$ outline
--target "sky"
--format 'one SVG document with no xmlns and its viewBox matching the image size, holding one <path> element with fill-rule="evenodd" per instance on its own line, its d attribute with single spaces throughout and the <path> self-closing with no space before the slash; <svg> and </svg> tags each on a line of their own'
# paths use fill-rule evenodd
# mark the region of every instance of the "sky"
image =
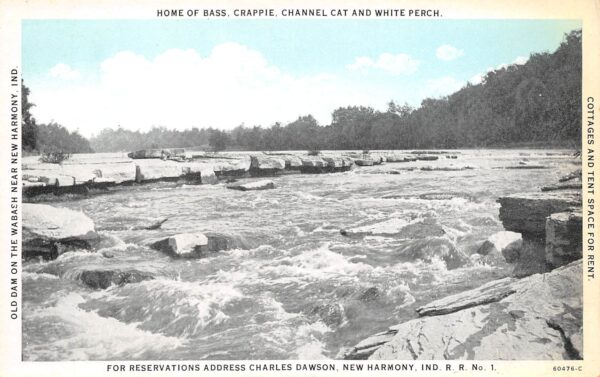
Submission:
<svg viewBox="0 0 600 377">
<path fill-rule="evenodd" d="M 117 127 L 145 131 L 156 125 L 179 129 L 210 127 L 229 130 L 241 124 L 269 126 L 277 122 L 287 123 L 310 113 L 323 125 L 330 123 L 332 111 L 339 107 L 358 105 L 368 106 L 384 111 L 391 100 L 417 107 L 424 98 L 438 98 L 452 93 L 469 83 L 477 84 L 486 72 L 504 65 L 525 63 L 532 53 L 555 51 L 568 31 L 582 27 L 580 20 L 461 20 L 353 19 L 227 19 L 195 20 L 27 20 L 22 23 L 22 59 L 24 83 L 31 91 L 32 112 L 39 123 L 56 122 L 87 137 L 97 134 L 103 129 Z"/>
</svg>

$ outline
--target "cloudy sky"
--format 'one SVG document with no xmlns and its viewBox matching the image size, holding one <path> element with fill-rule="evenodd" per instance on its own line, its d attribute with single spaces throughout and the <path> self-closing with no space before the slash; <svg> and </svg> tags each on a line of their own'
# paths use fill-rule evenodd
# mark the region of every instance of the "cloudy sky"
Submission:
<svg viewBox="0 0 600 377">
<path fill-rule="evenodd" d="M 565 33 L 580 27 L 580 22 L 571 20 L 454 20 L 293 19 L 277 20 L 229 19 L 225 20 L 134 20 L 130 21 L 86 20 L 31 20 L 23 22 L 22 35 L 23 78 L 30 89 L 34 115 L 40 123 L 55 121 L 86 136 L 96 134 L 103 128 L 121 126 L 125 128 L 145 130 L 155 126 L 183 129 L 193 127 L 233 128 L 240 124 L 268 126 L 278 121 L 289 122 L 301 115 L 312 114 L 322 124 L 329 124 L 332 110 L 340 106 L 367 105 L 383 111 L 390 100 L 418 106 L 424 98 L 444 96 L 458 90 L 468 82 L 477 83 L 485 72 L 506 64 L 523 64 L 532 52 L 554 51 Z"/>
</svg>

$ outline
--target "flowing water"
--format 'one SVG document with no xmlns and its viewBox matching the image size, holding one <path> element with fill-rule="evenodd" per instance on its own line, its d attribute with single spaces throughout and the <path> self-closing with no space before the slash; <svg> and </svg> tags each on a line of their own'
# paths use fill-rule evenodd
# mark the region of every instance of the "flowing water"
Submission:
<svg viewBox="0 0 600 377">
<path fill-rule="evenodd" d="M 501 262 L 486 264 L 469 257 L 458 265 L 447 266 L 442 256 L 450 251 L 471 256 L 488 236 L 502 230 L 496 199 L 504 195 L 535 190 L 544 185 L 555 183 L 559 176 L 577 168 L 578 161 L 559 151 L 458 151 L 458 160 L 423 161 L 356 168 L 349 172 L 317 175 L 288 174 L 273 178 L 276 190 L 242 192 L 225 189 L 224 185 L 189 185 L 174 183 L 159 183 L 119 188 L 110 193 L 77 200 L 62 198 L 50 204 L 83 211 L 93 219 L 102 238 L 92 251 L 67 252 L 54 261 L 25 261 L 23 277 L 23 358 L 27 360 L 192 359 L 312 359 L 340 357 L 341 352 L 366 337 L 393 325 L 416 317 L 415 308 L 433 300 L 509 275 L 511 267 Z M 149 241 L 177 233 L 215 231 L 236 238 L 239 248 L 216 253 L 204 259 L 173 259 L 146 246 Z M 153 274 L 156 279 L 98 290 L 89 289 L 77 279 L 82 270 L 96 269 L 135 269 Z M 379 235 L 344 237 L 339 231 L 392 220 L 408 224 L 436 224 L 444 230 L 442 235 L 417 234 L 408 238 Z M 403 169 L 429 165 L 437 167 L 452 165 L 473 167 L 462 171 L 427 171 Z M 134 230 L 164 216 L 170 218 L 159 230 Z M 519 164 L 543 165 L 546 169 L 498 169 Z"/>
</svg>

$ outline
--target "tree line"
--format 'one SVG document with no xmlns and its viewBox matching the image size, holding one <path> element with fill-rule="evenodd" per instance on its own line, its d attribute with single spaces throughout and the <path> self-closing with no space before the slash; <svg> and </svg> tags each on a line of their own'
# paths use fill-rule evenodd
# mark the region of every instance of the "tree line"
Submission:
<svg viewBox="0 0 600 377">
<path fill-rule="evenodd" d="M 525 64 L 507 66 L 488 72 L 479 84 L 468 84 L 453 94 L 437 99 L 425 99 L 417 109 L 391 101 L 385 111 L 377 111 L 370 107 L 354 106 L 339 108 L 333 111 L 331 125 L 320 125 L 312 115 L 305 115 L 288 124 L 276 123 L 268 127 L 241 125 L 228 132 L 211 128 L 194 128 L 182 131 L 157 127 L 145 132 L 106 128 L 83 145 L 98 152 L 167 147 L 208 148 L 215 150 L 290 150 L 459 148 L 530 146 L 549 147 L 555 146 L 574 147 L 579 145 L 581 137 L 582 50 L 581 45 L 581 29 L 567 33 L 560 46 L 552 53 L 533 53 Z M 75 132 L 68 140 L 76 140 L 79 135 Z"/>
<path fill-rule="evenodd" d="M 32 153 L 50 154 L 59 153 L 86 153 L 93 152 L 89 140 L 80 135 L 78 131 L 70 132 L 63 126 L 55 122 L 51 122 L 46 124 L 38 124 L 35 118 L 31 113 L 31 108 L 35 105 L 29 101 L 30 89 L 22 82 L 21 86 L 22 92 L 22 149 L 27 152 Z"/>
</svg>

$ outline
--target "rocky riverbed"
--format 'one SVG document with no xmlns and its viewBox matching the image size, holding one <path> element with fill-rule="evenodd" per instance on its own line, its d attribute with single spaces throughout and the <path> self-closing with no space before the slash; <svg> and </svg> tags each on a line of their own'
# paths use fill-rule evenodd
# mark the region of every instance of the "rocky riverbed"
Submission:
<svg viewBox="0 0 600 377">
<path fill-rule="evenodd" d="M 207 154 L 177 150 L 136 152 L 131 158 L 121 154 L 76 156 L 60 165 L 43 164 L 32 158 L 24 160 L 24 221 L 24 356 L 25 360 L 133 359 L 281 359 L 352 358 L 417 359 L 439 358 L 494 359 L 572 359 L 581 357 L 581 243 L 581 191 L 577 189 L 579 161 L 565 151 L 431 151 L 325 152 L 314 157 L 301 152 Z M 93 330 L 99 327 L 111 330 L 103 334 Z"/>
</svg>

